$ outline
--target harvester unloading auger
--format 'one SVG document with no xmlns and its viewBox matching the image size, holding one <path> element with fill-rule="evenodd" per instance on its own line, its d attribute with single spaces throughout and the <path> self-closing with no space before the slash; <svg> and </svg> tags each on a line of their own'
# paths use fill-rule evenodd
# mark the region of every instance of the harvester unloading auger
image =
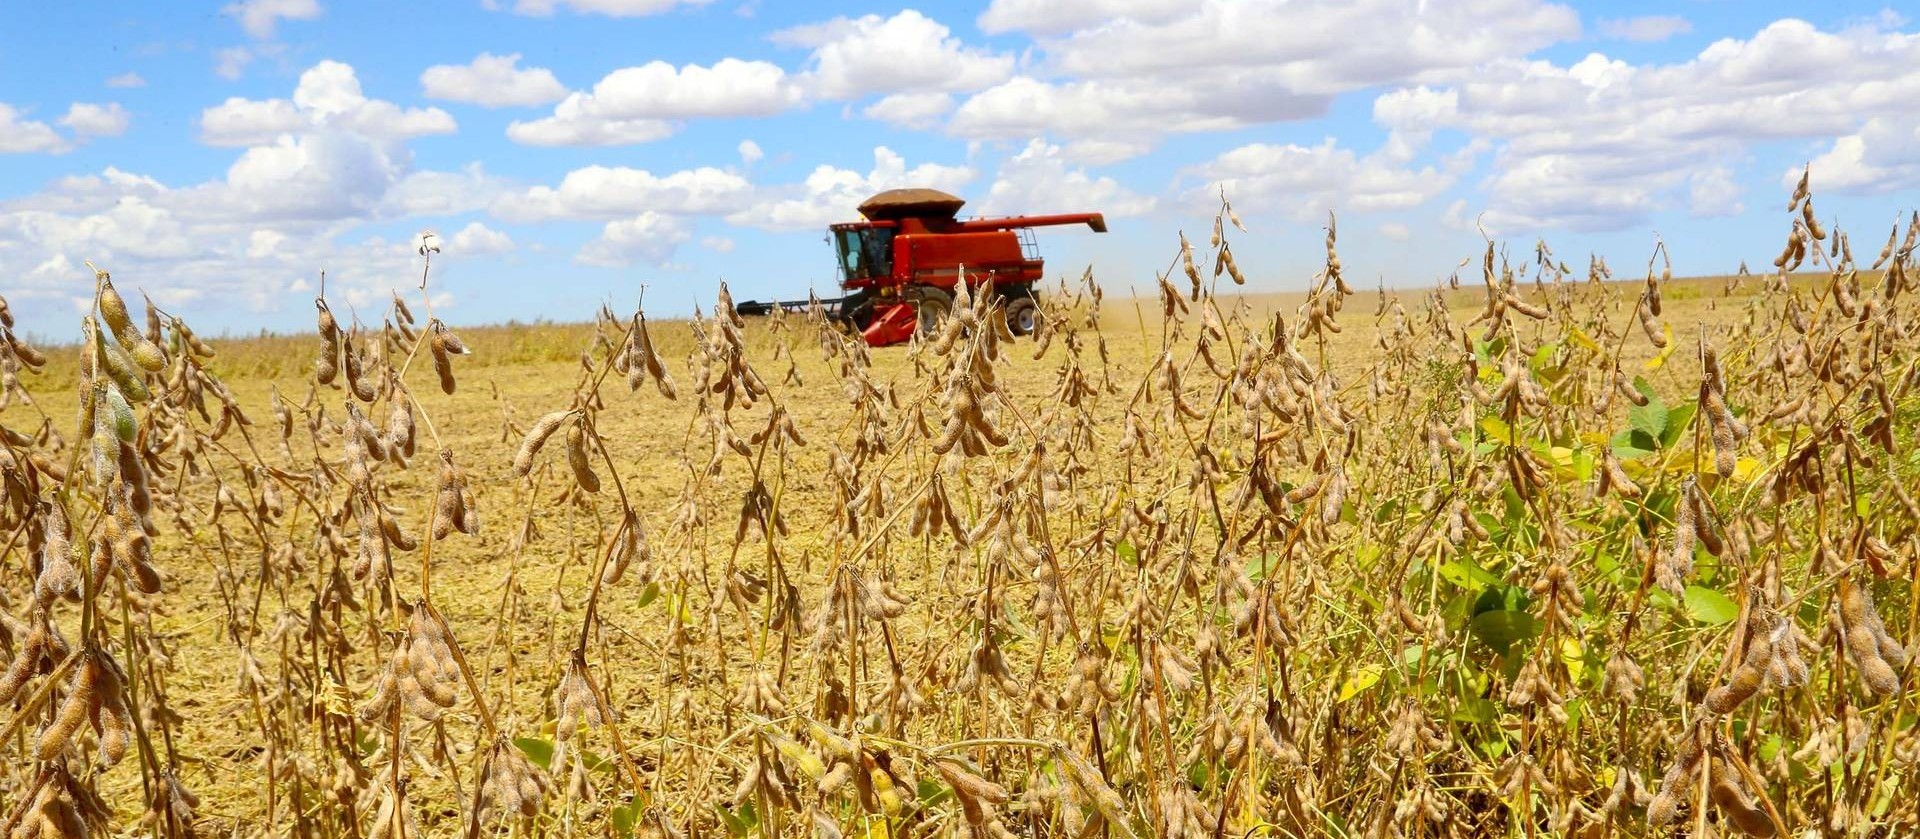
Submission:
<svg viewBox="0 0 1920 839">
<path fill-rule="evenodd" d="M 1005 301 L 1008 324 L 1014 334 L 1031 334 L 1037 315 L 1032 286 L 1043 278 L 1043 261 L 1038 255 L 1032 227 L 1087 224 L 1095 233 L 1107 231 L 1102 214 L 1086 213 L 959 220 L 958 213 L 965 200 L 934 189 L 891 189 L 870 198 L 857 207 L 865 221 L 831 225 L 830 236 L 838 257 L 837 272 L 845 297 L 820 301 L 875 348 L 905 342 L 917 331 L 930 332 L 951 307 L 957 283 L 966 282 L 969 292 L 991 283 L 995 295 Z M 764 315 L 776 307 L 798 311 L 810 306 L 811 301 L 747 302 L 735 306 L 742 315 Z"/>
</svg>

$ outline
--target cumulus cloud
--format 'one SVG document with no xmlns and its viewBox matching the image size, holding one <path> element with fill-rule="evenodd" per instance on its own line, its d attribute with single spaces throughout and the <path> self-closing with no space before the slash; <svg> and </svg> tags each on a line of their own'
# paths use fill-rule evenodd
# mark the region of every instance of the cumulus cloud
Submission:
<svg viewBox="0 0 1920 839">
<path fill-rule="evenodd" d="M 85 258 L 114 271 L 125 287 L 140 288 L 146 282 L 162 305 L 180 305 L 201 299 L 246 310 L 270 310 L 286 301 L 284 289 L 328 269 L 330 290 L 337 289 L 361 305 L 374 303 L 413 262 L 409 248 L 376 237 L 358 242 L 344 242 L 330 224 L 254 214 L 272 206 L 247 202 L 264 198 L 258 192 L 240 193 L 261 185 L 259 172 L 236 172 L 246 187 L 215 181 L 188 188 L 169 188 L 150 178 L 110 168 L 98 175 L 63 177 L 33 197 L 0 203 L 0 272 L 10 277 L 9 298 L 24 306 L 60 304 L 88 275 L 78 261 Z"/>
<path fill-rule="evenodd" d="M 537 186 L 520 193 L 503 196 L 492 208 L 495 216 L 514 222 L 532 222 L 559 219 L 608 219 L 636 215 L 649 210 L 670 214 L 717 214 L 737 210 L 750 203 L 754 186 L 740 175 L 711 167 L 679 171 L 663 176 L 628 167 L 589 166 L 569 172 L 556 187 Z"/>
<path fill-rule="evenodd" d="M 1602 34 L 1610 38 L 1638 42 L 1661 42 L 1693 31 L 1691 22 L 1679 16 L 1643 16 L 1623 19 L 1604 19 L 1598 24 Z"/>
<path fill-rule="evenodd" d="M 422 136 L 453 133 L 458 127 L 451 115 L 437 108 L 403 108 L 388 101 L 366 98 L 352 66 L 331 60 L 321 62 L 303 73 L 290 101 L 283 99 L 253 100 L 235 97 L 203 111 L 200 122 L 202 142 L 216 146 L 248 146 L 274 142 L 280 135 L 301 130 L 330 130 L 383 140 L 402 140 Z"/>
<path fill-rule="evenodd" d="M 79 135 L 88 136 L 119 136 L 128 128 L 130 121 L 129 113 L 118 103 L 99 104 L 87 103 L 73 103 L 59 122 Z"/>
<path fill-rule="evenodd" d="M 893 93 L 864 108 L 862 112 L 864 116 L 905 128 L 923 130 L 936 126 L 944 116 L 953 110 L 955 103 L 951 94 L 942 92 Z"/>
<path fill-rule="evenodd" d="M 404 140 L 423 133 L 421 114 L 363 97 L 350 67 L 328 64 L 306 74 L 291 99 L 213 110 L 210 129 L 236 141 L 241 132 L 223 118 L 233 118 L 256 142 L 238 153 L 222 176 L 196 184 L 168 185 L 153 177 L 110 167 L 96 174 L 60 176 L 37 193 L 0 201 L 0 276 L 10 277 L 9 297 L 46 305 L 71 295 L 78 259 L 92 259 L 138 285 L 138 277 L 164 277 L 168 303 L 205 298 L 219 305 L 268 310 L 286 302 L 287 289 L 328 269 L 330 290 L 337 288 L 351 302 L 375 303 L 416 259 L 408 242 L 361 236 L 367 225 L 419 216 L 440 217 L 479 210 L 493 203 L 507 187 L 476 165 L 455 173 L 416 169 Z M 61 121 L 89 137 L 123 128 L 124 110 L 80 103 Z M 471 253 L 497 253 L 513 244 L 504 232 L 470 223 L 451 240 Z"/>
<path fill-rule="evenodd" d="M 948 27 L 910 8 L 886 18 L 874 14 L 852 19 L 844 18 L 784 30 L 772 36 L 776 43 L 812 49 L 801 80 L 814 95 L 827 99 L 854 99 L 870 94 L 909 91 L 961 91 L 978 89 L 1008 78 L 1014 68 L 1014 57 L 964 45 Z"/>
<path fill-rule="evenodd" d="M 225 181 L 189 190 L 188 207 L 201 213 L 271 220 L 323 220 L 370 216 L 391 185 L 400 179 L 406 163 L 384 145 L 338 131 L 283 135 L 270 144 L 248 148 L 228 170 Z"/>
<path fill-rule="evenodd" d="M 759 189 L 751 206 L 726 216 L 727 222 L 740 226 L 779 231 L 796 230 L 820 230 L 833 223 L 854 219 L 857 205 L 875 193 L 891 188 L 924 187 L 956 192 L 975 179 L 975 173 L 970 167 L 925 163 L 909 168 L 904 158 L 887 147 L 875 147 L 873 168 L 865 173 L 828 165 L 817 166 L 800 184 Z"/>
<path fill-rule="evenodd" d="M 448 240 L 443 252 L 455 257 L 468 256 L 497 255 L 513 251 L 516 247 L 513 241 L 507 234 L 490 228 L 478 221 L 473 221 L 454 234 Z"/>
<path fill-rule="evenodd" d="M 67 142 L 53 129 L 45 123 L 26 119 L 20 111 L 5 103 L 0 103 L 0 153 L 61 152 L 68 148 Z"/>
<path fill-rule="evenodd" d="M 426 97 L 492 107 L 533 106 L 553 103 L 565 97 L 568 91 L 548 68 L 517 67 L 522 54 L 496 55 L 483 52 L 467 65 L 435 65 L 422 72 L 421 81 Z"/>
<path fill-rule="evenodd" d="M 247 34 L 257 39 L 266 40 L 275 37 L 278 22 L 284 20 L 314 20 L 323 12 L 318 0 L 243 0 L 226 6 L 221 10 L 224 14 L 237 20 Z"/>
<path fill-rule="evenodd" d="M 619 18 L 652 16 L 666 13 L 684 7 L 698 7 L 706 5 L 713 0 L 518 0 L 512 9 L 516 14 L 541 17 L 550 16 L 559 10 L 585 15 L 597 15 Z"/>
<path fill-rule="evenodd" d="M 1089 175 L 1084 169 L 1075 167 L 1061 148 L 1036 137 L 1020 152 L 1002 163 L 979 209 L 987 214 L 1022 214 L 1095 211 L 1111 216 L 1139 215 L 1152 211 L 1156 203 L 1152 197 L 1142 195 L 1122 185 L 1110 177 Z"/>
<path fill-rule="evenodd" d="M 1094 138 L 1070 142 L 1061 149 L 1065 159 L 1081 164 L 1099 166 L 1122 162 L 1148 153 L 1152 147 L 1146 143 Z"/>
<path fill-rule="evenodd" d="M 1430 201 L 1455 183 L 1456 173 L 1430 167 L 1413 168 L 1387 151 L 1361 156 L 1329 139 L 1316 146 L 1256 143 L 1235 148 L 1184 172 L 1206 182 L 1187 193 L 1188 202 L 1204 206 L 1214 205 L 1222 188 L 1238 208 L 1275 210 L 1296 221 L 1322 218 L 1327 211 L 1375 211 L 1408 209 Z"/>
<path fill-rule="evenodd" d="M 1164 23 L 1193 8 L 1192 0 L 1082 0 L 1068 4 L 1057 0 L 994 0 L 976 21 L 982 30 L 991 34 L 1021 31 L 1034 35 L 1052 35 L 1119 19 L 1128 19 L 1149 24 Z"/>
<path fill-rule="evenodd" d="M 380 218 L 393 218 L 452 215 L 486 209 L 512 191 L 505 179 L 487 173 L 481 163 L 475 162 L 458 171 L 413 170 L 398 179 L 387 188 L 374 214 Z"/>
<path fill-rule="evenodd" d="M 256 57 L 255 51 L 247 47 L 230 47 L 221 49 L 215 52 L 215 74 L 221 78 L 231 81 L 240 79 L 244 73 L 245 69 Z"/>
<path fill-rule="evenodd" d="M 766 62 L 725 58 L 711 66 L 689 65 L 679 68 L 662 61 L 617 70 L 603 78 L 590 92 L 575 92 L 560 102 L 552 116 L 530 121 L 516 121 L 509 126 L 508 137 L 521 144 L 551 146 L 621 145 L 652 141 L 671 135 L 677 128 L 675 121 L 698 117 L 737 117 L 774 115 L 800 104 L 802 92 L 779 66 Z"/>
<path fill-rule="evenodd" d="M 1920 120 L 1897 114 L 1869 118 L 1857 131 L 1836 138 L 1828 149 L 1810 162 L 1817 185 L 1858 193 L 1885 193 L 1920 186 L 1920 139 Z M 1794 168 L 1791 180 L 1797 181 L 1801 170 Z M 1783 181 L 1789 189 L 1793 184 L 1783 175 Z"/>
<path fill-rule="evenodd" d="M 1752 144 L 1768 140 L 1839 138 L 1815 166 L 1819 182 L 1845 190 L 1893 189 L 1920 184 L 1920 172 L 1907 150 L 1914 148 L 1912 131 L 1864 115 L 1898 113 L 1920 92 L 1920 37 L 1865 27 L 1826 33 L 1807 22 L 1792 19 L 1773 22 L 1748 39 L 1721 39 L 1682 63 L 1637 65 L 1595 53 L 1567 66 L 1547 61 L 1502 60 L 1481 67 L 1472 79 L 1453 84 L 1403 88 L 1375 100 L 1374 120 L 1391 129 L 1417 133 L 1451 128 L 1488 141 L 1494 145 L 1492 169 L 1485 181 L 1489 227 L 1508 230 L 1537 228 L 1614 229 L 1641 222 L 1651 212 L 1692 204 L 1695 196 L 1725 197 L 1724 184 L 1695 175 L 1744 158 Z"/>
<path fill-rule="evenodd" d="M 1731 169 L 1724 166 L 1716 166 L 1694 172 L 1689 178 L 1689 207 L 1691 215 L 1702 218 L 1740 215 L 1746 209 L 1741 200 L 1741 189 L 1735 181 Z"/>
<path fill-rule="evenodd" d="M 1223 76 L 1212 89 L 1142 80 L 1048 82 L 1025 75 L 975 94 L 961 104 L 949 124 L 949 131 L 963 137 L 1014 139 L 1044 134 L 1074 138 L 1121 138 L 1136 143 L 1164 133 L 1230 130 L 1261 122 L 1305 119 L 1322 115 L 1331 103 L 1331 97 L 1265 89 Z"/>
<path fill-rule="evenodd" d="M 615 220 L 606 224 L 600 236 L 584 245 L 574 259 L 579 263 L 603 267 L 626 267 L 639 263 L 661 265 L 669 260 L 679 245 L 687 241 L 691 235 L 685 220 L 648 210 L 632 217 Z"/>
<path fill-rule="evenodd" d="M 1039 60 L 1020 74 L 973 95 L 959 106 L 949 130 L 965 137 L 1013 139 L 1044 135 L 1076 139 L 1117 139 L 1139 145 L 1168 133 L 1228 130 L 1266 122 L 1308 119 L 1322 115 L 1339 94 L 1384 84 L 1446 78 L 1499 58 L 1518 56 L 1579 35 L 1578 15 L 1566 6 L 1535 0 L 1496 0 L 1484 3 L 1426 3 L 1421 0 L 1199 0 L 1175 5 L 1144 0 L 1099 0 L 1086 4 L 1050 4 L 1026 0 L 1005 0 L 990 6 L 981 23 L 990 30 L 1023 29 L 1047 34 L 1038 40 Z"/>
<path fill-rule="evenodd" d="M 750 165 L 758 162 L 764 158 L 764 153 L 760 146 L 750 139 L 740 141 L 737 147 L 737 151 L 743 163 Z"/>
</svg>

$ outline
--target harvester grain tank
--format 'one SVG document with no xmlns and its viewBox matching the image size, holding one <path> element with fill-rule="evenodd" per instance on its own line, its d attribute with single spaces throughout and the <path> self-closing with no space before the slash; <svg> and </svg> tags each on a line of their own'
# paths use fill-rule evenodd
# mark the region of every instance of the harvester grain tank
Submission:
<svg viewBox="0 0 1920 839">
<path fill-rule="evenodd" d="M 1032 230 L 1037 227 L 1084 224 L 1096 232 L 1106 232 L 1104 217 L 1097 213 L 959 219 L 964 200 L 938 190 L 914 188 L 883 191 L 859 205 L 862 221 L 831 225 L 829 235 L 837 257 L 837 275 L 845 297 L 825 302 L 845 324 L 861 332 L 869 346 L 885 346 L 909 340 L 915 330 L 928 331 L 950 310 L 957 285 L 965 281 L 969 292 L 991 284 L 995 294 L 1005 302 L 1009 328 L 1018 335 L 1032 332 L 1037 314 L 1032 287 L 1045 273 Z M 744 303 L 736 308 L 741 314 L 766 314 L 776 307 L 800 310 L 808 302 Z"/>
</svg>

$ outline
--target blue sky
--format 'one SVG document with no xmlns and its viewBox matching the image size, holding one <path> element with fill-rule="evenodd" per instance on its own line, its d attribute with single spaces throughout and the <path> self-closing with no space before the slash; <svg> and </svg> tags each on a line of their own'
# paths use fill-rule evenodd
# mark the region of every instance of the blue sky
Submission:
<svg viewBox="0 0 1920 839">
<path fill-rule="evenodd" d="M 586 317 L 600 300 L 628 306 L 644 282 L 651 311 L 685 314 L 727 279 L 739 300 L 831 291 L 833 265 L 821 231 L 878 188 L 921 184 L 957 192 L 982 214 L 1106 211 L 1112 233 L 1062 229 L 1041 234 L 1053 274 L 1076 275 L 1090 263 L 1109 290 L 1147 289 L 1177 248 L 1176 230 L 1205 231 L 1222 184 L 1253 232 L 1234 248 L 1258 288 L 1300 289 L 1315 270 L 1326 210 L 1337 210 L 1348 276 L 1424 286 L 1479 249 L 1478 223 L 1522 253 L 1542 238 L 1571 266 L 1597 251 L 1627 274 L 1665 237 L 1683 274 L 1767 263 L 1784 237 L 1785 179 L 1810 160 L 1819 211 L 1874 243 L 1920 184 L 1920 32 L 1902 8 L 1870 4 L 1354 0 L 994 0 L 978 3 L 798 3 L 767 0 L 464 0 L 412 4 L 245 0 L 228 4 L 17 4 L 0 34 L 0 290 L 30 333 L 64 336 L 89 289 L 88 258 L 211 332 L 311 328 L 311 298 L 324 268 L 331 296 L 367 311 L 418 276 L 413 237 L 437 231 L 439 312 L 455 323 Z"/>
</svg>

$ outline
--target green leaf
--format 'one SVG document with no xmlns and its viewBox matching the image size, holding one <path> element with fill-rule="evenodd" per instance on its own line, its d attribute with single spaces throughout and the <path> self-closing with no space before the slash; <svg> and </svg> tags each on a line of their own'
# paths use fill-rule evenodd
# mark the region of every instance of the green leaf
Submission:
<svg viewBox="0 0 1920 839">
<path fill-rule="evenodd" d="M 1508 446 L 1518 445 L 1513 430 L 1508 424 L 1498 417 L 1489 415 L 1480 419 L 1480 427 L 1486 434 L 1488 438 Z"/>
<path fill-rule="evenodd" d="M 1117 558 L 1126 564 L 1139 565 L 1139 551 L 1130 541 L 1123 541 L 1117 543 L 1115 547 Z"/>
<path fill-rule="evenodd" d="M 1245 569 L 1247 576 L 1252 580 L 1257 582 L 1265 579 L 1278 562 L 1278 556 L 1271 554 L 1264 554 L 1250 557 L 1246 560 Z"/>
<path fill-rule="evenodd" d="M 648 583 L 641 591 L 637 599 L 636 608 L 643 608 L 656 600 L 661 593 L 661 585 L 656 581 Z"/>
<path fill-rule="evenodd" d="M 628 837 L 634 833 L 638 825 L 638 818 L 641 807 L 637 802 L 626 805 L 615 807 L 610 810 L 610 818 L 616 833 Z"/>
<path fill-rule="evenodd" d="M 1653 436 L 1639 429 L 1627 429 L 1616 434 L 1609 442 L 1616 458 L 1624 461 L 1640 459 L 1653 454 L 1657 451 L 1659 443 Z"/>
<path fill-rule="evenodd" d="M 522 751 L 530 761 L 534 763 L 544 770 L 549 768 L 556 747 L 553 742 L 538 738 L 522 737 L 513 739 L 514 745 Z"/>
<path fill-rule="evenodd" d="M 1559 343 L 1555 341 L 1542 344 L 1531 356 L 1529 364 L 1531 371 L 1537 374 L 1542 373 L 1554 368 L 1553 361 L 1559 348 Z"/>
<path fill-rule="evenodd" d="M 1668 412 L 1665 431 L 1658 437 L 1661 448 L 1670 448 L 1676 445 L 1686 434 L 1698 408 L 1696 403 L 1689 402 L 1671 408 Z"/>
<path fill-rule="evenodd" d="M 1696 585 L 1686 586 L 1684 594 L 1684 603 L 1689 616 L 1698 622 L 1716 625 L 1728 624 L 1738 616 L 1739 607 L 1729 598 L 1720 592 Z"/>
<path fill-rule="evenodd" d="M 713 805 L 720 817 L 729 835 L 736 837 L 743 837 L 747 836 L 751 828 L 747 821 L 724 806 L 717 803 Z"/>
<path fill-rule="evenodd" d="M 1572 462 L 1572 469 L 1575 479 L 1584 482 L 1594 480 L 1596 463 L 1593 452 L 1585 448 L 1580 448 L 1573 451 Z"/>
<path fill-rule="evenodd" d="M 1188 783 L 1197 790 L 1206 790 L 1212 786 L 1214 778 L 1214 773 L 1211 766 L 1205 760 L 1196 760 L 1188 765 L 1186 772 Z"/>
<path fill-rule="evenodd" d="M 1651 439 L 1658 440 L 1668 425 L 1669 413 L 1664 403 L 1642 377 L 1636 377 L 1632 385 L 1648 398 L 1647 405 L 1637 405 L 1630 407 L 1628 414 L 1631 428 L 1643 432 Z"/>
<path fill-rule="evenodd" d="M 929 809 L 951 798 L 952 794 L 950 789 L 944 785 L 928 777 L 922 776 L 916 784 L 916 795 L 922 809 Z"/>
<path fill-rule="evenodd" d="M 1531 615 L 1523 611 L 1500 609 L 1483 612 L 1474 616 L 1470 624 L 1471 632 L 1489 647 L 1502 654 L 1506 654 L 1515 642 L 1531 639 L 1540 632 L 1537 623 Z"/>
<path fill-rule="evenodd" d="M 1499 708 L 1492 702 L 1482 697 L 1470 696 L 1460 698 L 1455 711 L 1448 716 L 1452 721 L 1474 724 L 1492 724 L 1499 718 Z"/>
<path fill-rule="evenodd" d="M 1448 561 L 1436 569 L 1443 579 L 1459 587 L 1471 590 L 1476 590 L 1500 584 L 1502 579 L 1481 567 L 1470 559 L 1461 558 Z"/>
<path fill-rule="evenodd" d="M 1368 543 L 1363 545 L 1356 549 L 1354 557 L 1355 566 L 1363 570 L 1370 570 L 1383 554 L 1383 549 L 1380 545 Z"/>
</svg>

